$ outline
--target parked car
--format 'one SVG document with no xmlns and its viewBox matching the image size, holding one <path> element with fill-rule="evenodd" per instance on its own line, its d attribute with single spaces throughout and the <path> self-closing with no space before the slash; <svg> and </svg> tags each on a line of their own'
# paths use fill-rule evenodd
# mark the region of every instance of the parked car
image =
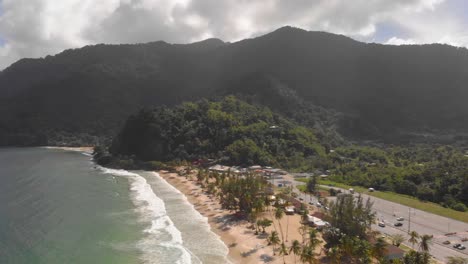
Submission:
<svg viewBox="0 0 468 264">
<path fill-rule="evenodd" d="M 370 192 L 374 192 L 375 190 L 375 189 L 371 187 L 372 188 L 368 188 L 369 193 Z"/>
<path fill-rule="evenodd" d="M 379 222 L 378 225 L 380 227 L 385 227 L 385 223 L 383 222 Z"/>
<path fill-rule="evenodd" d="M 451 242 L 447 240 L 443 242 L 444 245 L 448 245 L 452 243 Z"/>
<path fill-rule="evenodd" d="M 454 244 L 453 247 L 457 249 L 462 250 L 466 249 L 467 248 L 463 245 L 458 243 L 456 244 Z"/>
<path fill-rule="evenodd" d="M 316 206 L 320 208 L 322 206 L 320 202 L 318 202 L 317 201 Z"/>
<path fill-rule="evenodd" d="M 398 227 L 404 225 L 400 222 L 397 222 L 393 224 L 395 225 L 393 226 Z"/>
<path fill-rule="evenodd" d="M 404 221 L 404 218 L 403 217 L 399 217 L 395 220 L 400 221 Z"/>
</svg>

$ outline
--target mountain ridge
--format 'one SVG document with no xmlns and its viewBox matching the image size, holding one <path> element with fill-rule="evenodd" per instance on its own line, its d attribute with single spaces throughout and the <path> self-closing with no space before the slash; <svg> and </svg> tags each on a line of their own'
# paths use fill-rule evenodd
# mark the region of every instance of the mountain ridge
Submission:
<svg viewBox="0 0 468 264">
<path fill-rule="evenodd" d="M 62 135 L 86 134 L 92 137 L 105 137 L 113 135 L 128 115 L 144 106 L 173 105 L 181 102 L 234 94 L 239 97 L 251 97 L 284 115 L 292 115 L 308 124 L 328 124 L 347 138 L 363 140 L 387 139 L 399 141 L 402 134 L 413 134 L 417 132 L 468 133 L 468 108 L 464 102 L 468 95 L 464 86 L 468 81 L 468 50 L 444 45 L 393 46 L 359 42 L 348 37 L 324 32 L 313 32 L 291 27 L 283 27 L 265 35 L 232 43 L 216 39 L 210 39 L 190 44 L 171 44 L 161 41 L 143 44 L 95 45 L 64 51 L 56 55 L 38 59 L 23 59 L 0 72 L 0 144 L 36 144 L 23 139 L 14 139 L 18 133 L 35 137 L 41 134 L 48 138 L 48 144 L 67 144 L 66 140 L 60 140 Z M 296 99 L 285 102 L 294 105 L 286 109 L 272 105 L 277 101 L 282 102 L 287 93 L 294 93 Z M 285 93 L 273 92 L 280 86 Z M 320 121 L 321 114 L 328 120 Z M 276 98 L 268 96 L 271 90 Z M 257 85 L 265 85 L 257 89 Z"/>
</svg>

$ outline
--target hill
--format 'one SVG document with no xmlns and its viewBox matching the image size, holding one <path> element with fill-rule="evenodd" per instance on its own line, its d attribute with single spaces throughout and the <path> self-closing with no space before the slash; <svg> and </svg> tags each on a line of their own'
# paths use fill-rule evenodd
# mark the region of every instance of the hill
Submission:
<svg viewBox="0 0 468 264">
<path fill-rule="evenodd" d="M 169 164 L 202 159 L 211 159 L 217 163 L 241 166 L 259 165 L 280 167 L 292 171 L 326 171 L 330 173 L 327 179 L 341 183 L 374 188 L 379 191 L 390 191 L 416 197 L 424 201 L 432 201 L 459 211 L 466 211 L 468 204 L 468 158 L 463 150 L 449 146 L 418 145 L 407 147 L 386 146 L 381 148 L 353 145 L 342 146 L 331 150 L 329 140 L 317 138 L 316 130 L 301 126 L 297 122 L 274 113 L 269 108 L 252 105 L 231 96 L 214 101 L 202 100 L 197 102 L 185 103 L 172 107 L 159 107 L 141 110 L 128 118 L 123 127 L 110 145 L 97 147 L 95 158 L 100 165 L 129 169 L 160 169 Z"/>
<path fill-rule="evenodd" d="M 465 102 L 468 97 L 468 53 L 466 49 L 442 45 L 391 46 L 361 43 L 343 36 L 320 32 L 311 32 L 289 27 L 284 27 L 263 36 L 228 44 L 216 39 L 184 45 L 161 42 L 133 45 L 99 45 L 70 50 L 41 59 L 22 59 L 0 73 L 0 145 L 75 144 L 91 143 L 114 134 L 131 113 L 145 106 L 174 105 L 182 102 L 233 94 L 252 103 L 264 105 L 281 114 L 317 130 L 317 136 L 326 138 L 338 145 L 342 136 L 356 140 L 382 140 L 392 143 L 405 143 L 416 139 L 429 140 L 437 134 L 436 141 L 452 142 L 454 138 L 465 140 L 468 129 L 468 106 Z"/>
<path fill-rule="evenodd" d="M 185 103 L 174 108 L 160 107 L 153 109 L 144 109 L 129 118 L 109 148 L 111 154 L 115 157 L 130 157 L 135 160 L 146 161 L 163 161 L 205 159 L 215 159 L 222 163 L 247 166 L 256 164 L 280 166 L 285 168 L 308 169 L 326 155 L 325 147 L 320 144 L 313 131 L 281 117 L 266 108 L 251 105 L 230 96 L 218 101 L 211 101 L 203 100 L 196 103 Z"/>
</svg>

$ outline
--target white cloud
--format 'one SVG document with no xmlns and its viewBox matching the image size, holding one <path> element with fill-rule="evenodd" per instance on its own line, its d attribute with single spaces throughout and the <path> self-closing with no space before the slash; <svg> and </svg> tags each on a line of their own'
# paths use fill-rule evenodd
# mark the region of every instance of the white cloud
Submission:
<svg viewBox="0 0 468 264">
<path fill-rule="evenodd" d="M 385 43 L 385 44 L 394 45 L 409 45 L 416 44 L 416 42 L 412 39 L 403 39 L 396 37 L 392 37 L 386 42 Z"/>
<path fill-rule="evenodd" d="M 132 43 L 162 40 L 170 42 L 185 43 L 209 37 L 218 37 L 228 41 L 234 41 L 263 34 L 285 25 L 291 25 L 310 30 L 320 30 L 347 35 L 363 41 L 372 41 L 379 30 L 379 24 L 390 22 L 401 26 L 410 36 L 400 36 L 398 32 L 392 32 L 387 42 L 393 44 L 405 44 L 435 42 L 449 43 L 459 45 L 468 45 L 466 25 L 452 16 L 448 11 L 440 11 L 440 6 L 444 5 L 445 0 L 352 0 L 296 0 L 292 1 L 280 0 L 96 0 L 0 0 L 3 12 L 0 16 L 0 35 L 7 43 L 0 48 L 0 69 L 23 57 L 38 57 L 56 53 L 68 48 L 73 48 L 96 43 Z"/>
</svg>

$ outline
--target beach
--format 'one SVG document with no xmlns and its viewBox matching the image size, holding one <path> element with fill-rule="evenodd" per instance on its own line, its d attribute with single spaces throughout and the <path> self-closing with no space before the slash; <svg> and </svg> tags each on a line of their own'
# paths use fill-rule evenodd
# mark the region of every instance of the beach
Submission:
<svg viewBox="0 0 468 264">
<path fill-rule="evenodd" d="M 50 146 L 43 147 L 47 149 L 52 149 L 68 151 L 72 151 L 79 152 L 83 153 L 92 154 L 94 150 L 94 147 L 90 146 L 76 147 L 68 147 Z"/>
<path fill-rule="evenodd" d="M 217 234 L 229 249 L 229 260 L 233 263 L 283 263 L 283 256 L 278 255 L 278 252 L 273 253 L 273 247 L 268 245 L 266 237 L 276 228 L 281 237 L 280 224 L 283 231 L 286 246 L 289 248 L 293 240 L 297 240 L 302 243 L 302 237 L 299 232 L 300 222 L 300 216 L 296 214 L 292 215 L 284 215 L 279 224 L 277 220 L 272 217 L 273 212 L 264 212 L 258 219 L 266 218 L 274 220 L 273 225 L 266 228 L 266 234 L 255 235 L 255 231 L 252 227 L 252 224 L 245 220 L 236 219 L 233 213 L 222 209 L 218 200 L 203 191 L 201 187 L 197 184 L 195 174 L 190 174 L 182 176 L 177 173 L 170 173 L 166 171 L 157 171 L 160 176 L 186 196 L 188 200 L 200 214 L 207 218 L 213 232 Z M 285 256 L 286 263 L 294 263 L 294 254 Z M 316 253 L 320 253 L 320 247 L 317 247 Z M 296 260 L 299 262 L 299 255 Z"/>
</svg>

